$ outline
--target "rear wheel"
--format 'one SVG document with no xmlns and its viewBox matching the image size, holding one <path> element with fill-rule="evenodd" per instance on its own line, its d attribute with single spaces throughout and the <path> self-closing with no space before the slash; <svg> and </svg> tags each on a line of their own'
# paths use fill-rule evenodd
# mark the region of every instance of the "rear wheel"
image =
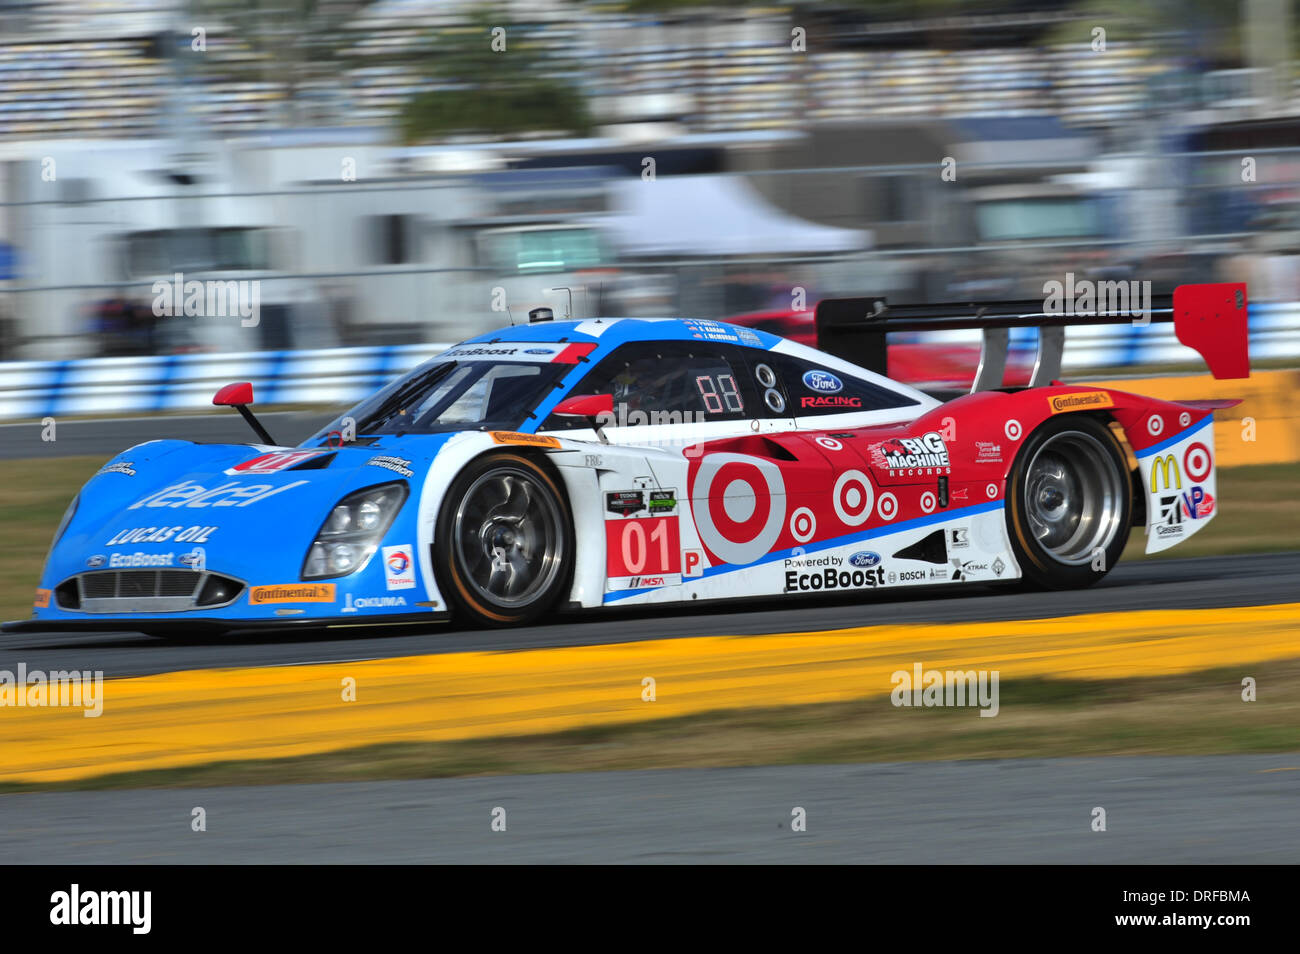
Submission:
<svg viewBox="0 0 1300 954">
<path fill-rule="evenodd" d="M 1127 541 L 1132 509 L 1132 488 L 1122 447 L 1108 428 L 1092 418 L 1074 415 L 1047 422 L 1033 433 L 1017 454 L 1007 492 L 1007 523 L 1015 552 L 1027 580 L 1051 588 L 1079 588 L 1098 582 L 1114 566 Z"/>
<path fill-rule="evenodd" d="M 565 497 L 546 468 L 524 455 L 498 452 L 473 461 L 451 485 L 440 511 L 433 557 L 442 588 L 461 616 L 492 627 L 526 623 L 549 610 L 568 587 L 572 576 L 574 544 L 571 517 Z"/>
</svg>

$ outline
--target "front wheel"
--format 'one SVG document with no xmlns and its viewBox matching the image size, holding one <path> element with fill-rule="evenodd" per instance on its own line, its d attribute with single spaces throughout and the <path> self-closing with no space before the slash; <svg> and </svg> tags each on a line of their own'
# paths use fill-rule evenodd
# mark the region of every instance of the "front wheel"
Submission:
<svg viewBox="0 0 1300 954">
<path fill-rule="evenodd" d="M 570 584 L 574 555 L 572 523 L 566 498 L 548 471 L 529 457 L 512 453 L 495 453 L 472 461 L 451 485 L 441 507 L 433 553 L 434 564 L 443 590 L 460 614 L 477 623 L 492 626 L 508 626 L 532 621 L 552 607 Z"/>
<path fill-rule="evenodd" d="M 1082 588 L 1101 580 L 1118 559 L 1128 539 L 1132 508 L 1132 488 L 1123 450 L 1113 433 L 1102 423 L 1078 414 L 1046 422 L 1023 445 L 1013 466 L 1006 497 L 1008 527 L 1016 555 L 1029 581 L 1052 589 Z"/>
</svg>

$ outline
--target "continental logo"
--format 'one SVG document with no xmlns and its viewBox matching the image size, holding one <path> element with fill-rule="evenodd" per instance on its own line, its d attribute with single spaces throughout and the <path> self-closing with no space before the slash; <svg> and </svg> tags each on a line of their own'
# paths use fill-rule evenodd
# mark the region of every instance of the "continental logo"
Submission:
<svg viewBox="0 0 1300 954">
<path fill-rule="evenodd" d="M 38 588 L 35 592 L 35 596 L 33 606 L 37 608 L 48 608 L 50 604 L 51 592 L 49 589 L 42 589 Z"/>
<path fill-rule="evenodd" d="M 278 603 L 335 602 L 335 584 L 284 584 L 252 587 L 249 592 L 249 605 L 262 605 Z"/>
<path fill-rule="evenodd" d="M 513 432 L 490 432 L 495 444 L 509 444 L 557 448 L 561 446 L 559 440 L 553 437 L 542 435 L 528 434 Z"/>
<path fill-rule="evenodd" d="M 1157 456 L 1153 462 L 1151 476 L 1151 494 L 1159 493 L 1158 484 L 1165 490 L 1174 489 L 1181 489 L 1181 477 L 1180 470 L 1176 455 L 1170 454 L 1169 455 Z"/>
<path fill-rule="evenodd" d="M 1095 408 L 1107 408 L 1114 407 L 1112 396 L 1105 392 L 1095 391 L 1061 395 L 1049 396 L 1049 406 L 1052 414 Z"/>
</svg>

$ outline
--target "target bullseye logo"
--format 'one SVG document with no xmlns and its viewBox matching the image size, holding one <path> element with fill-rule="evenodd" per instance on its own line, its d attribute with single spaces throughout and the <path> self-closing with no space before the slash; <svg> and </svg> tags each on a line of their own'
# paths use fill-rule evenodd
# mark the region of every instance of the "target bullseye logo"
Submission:
<svg viewBox="0 0 1300 954">
<path fill-rule="evenodd" d="M 994 483 L 989 483 L 986 487 L 986 494 L 991 499 L 996 498 L 998 494 L 998 486 Z"/>
<path fill-rule="evenodd" d="M 862 524 L 870 517 L 874 500 L 874 492 L 867 476 L 859 470 L 849 470 L 840 475 L 836 482 L 832 496 L 833 505 L 837 516 L 845 525 L 854 526 Z"/>
<path fill-rule="evenodd" d="M 1212 467 L 1212 459 L 1209 449 L 1205 444 L 1198 442 L 1190 445 L 1187 449 L 1184 456 L 1184 471 L 1191 480 L 1197 483 L 1204 481 L 1209 475 Z"/>
<path fill-rule="evenodd" d="M 934 493 L 930 491 L 925 491 L 921 496 L 919 501 L 922 512 L 928 514 L 934 511 L 937 505 L 937 501 Z"/>
<path fill-rule="evenodd" d="M 718 453 L 703 458 L 696 473 L 692 487 L 696 524 L 702 541 L 712 554 L 730 564 L 749 564 L 768 553 L 780 535 L 785 522 L 785 486 L 779 467 L 771 461 L 736 453 Z"/>
<path fill-rule="evenodd" d="M 1189 412 L 1181 412 L 1179 419 L 1179 425 L 1186 428 L 1191 422 L 1191 416 Z"/>
<path fill-rule="evenodd" d="M 801 543 L 809 541 L 816 534 L 816 517 L 808 507 L 801 507 L 794 511 L 790 519 L 789 528 L 793 537 Z"/>
<path fill-rule="evenodd" d="M 895 495 L 891 493 L 883 493 L 880 498 L 877 507 L 877 511 L 880 517 L 885 520 L 891 520 L 898 514 L 898 504 Z"/>
<path fill-rule="evenodd" d="M 839 441 L 829 437 L 822 436 L 815 439 L 817 444 L 824 448 L 837 451 L 842 449 L 843 444 Z"/>
<path fill-rule="evenodd" d="M 1148 431 L 1153 436 L 1158 436 L 1164 431 L 1164 423 L 1163 419 L 1160 415 L 1156 414 L 1150 417 L 1148 421 Z"/>
<path fill-rule="evenodd" d="M 1004 429 L 1004 433 L 1007 438 L 1011 440 L 1018 440 L 1022 434 L 1022 427 L 1019 421 L 1015 419 L 1009 419 L 1005 422 Z"/>
</svg>

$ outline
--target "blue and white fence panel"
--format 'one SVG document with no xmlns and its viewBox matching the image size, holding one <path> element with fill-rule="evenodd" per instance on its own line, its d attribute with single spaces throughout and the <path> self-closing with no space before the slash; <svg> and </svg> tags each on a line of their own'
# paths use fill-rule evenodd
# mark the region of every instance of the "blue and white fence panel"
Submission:
<svg viewBox="0 0 1300 954">
<path fill-rule="evenodd" d="M 233 381 L 252 381 L 258 404 L 349 404 L 360 400 L 394 377 L 445 350 L 446 344 L 411 345 L 294 351 L 101 358 L 46 362 L 13 362 L 0 365 L 0 419 L 37 419 L 48 416 L 101 415 L 123 416 L 209 408 L 216 389 Z"/>
<path fill-rule="evenodd" d="M 102 358 L 61 361 L 23 361 L 0 364 L 0 419 L 38 419 L 48 416 L 97 415 L 123 416 L 207 409 L 217 388 L 232 381 L 252 381 L 259 404 L 349 404 L 360 400 L 392 378 L 448 348 L 446 343 L 311 350 Z M 1084 325 L 1068 329 L 1063 372 L 1198 363 L 1198 355 L 1178 342 L 1171 325 Z M 1251 304 L 1250 331 L 1252 360 L 1300 358 L 1300 303 Z M 1035 331 L 1017 332 L 1013 344 L 1029 345 L 1035 338 Z"/>
</svg>

